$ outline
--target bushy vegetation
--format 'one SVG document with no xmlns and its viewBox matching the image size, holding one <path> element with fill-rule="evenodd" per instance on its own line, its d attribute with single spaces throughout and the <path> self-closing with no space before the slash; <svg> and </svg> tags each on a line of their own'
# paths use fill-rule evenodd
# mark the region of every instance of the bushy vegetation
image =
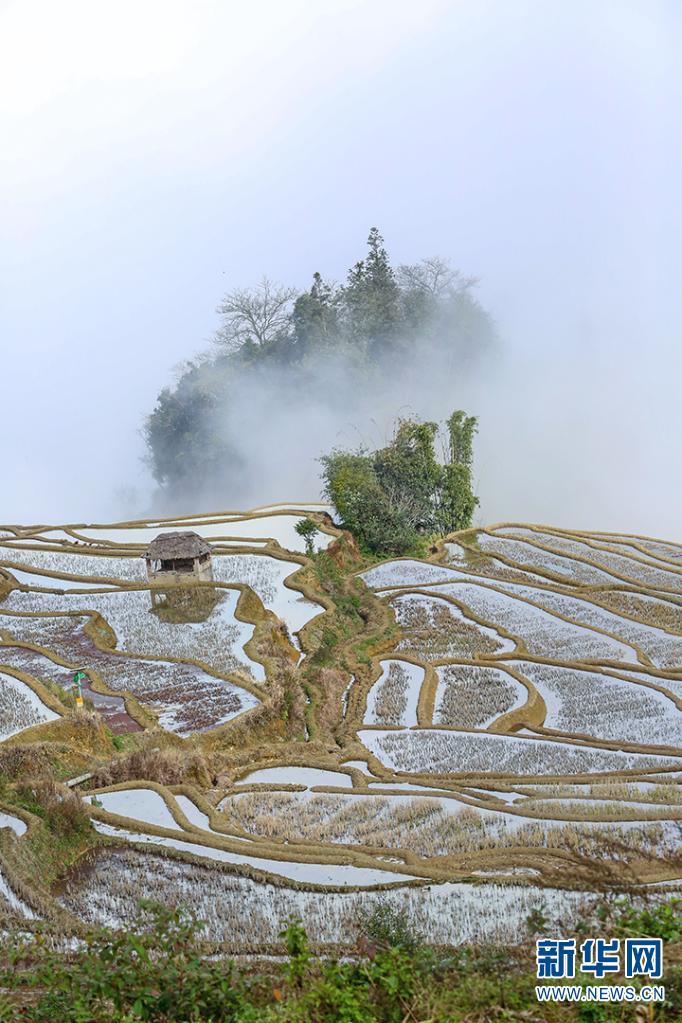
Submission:
<svg viewBox="0 0 682 1023">
<path fill-rule="evenodd" d="M 49 830 L 58 836 L 68 836 L 75 833 L 86 831 L 90 826 L 90 819 L 81 799 L 74 793 L 48 776 L 39 776 L 25 781 L 18 786 L 13 798 L 14 803 L 45 821 Z"/>
<path fill-rule="evenodd" d="M 347 1023 L 404 1023 L 408 1020 L 441 1023 L 487 1020 L 542 1020 L 610 1023 L 639 1020 L 635 1005 L 560 1005 L 540 1007 L 535 999 L 532 948 L 527 945 L 518 950 L 462 948 L 445 954 L 425 946 L 405 915 L 381 906 L 360 922 L 362 931 L 353 957 L 320 959 L 313 954 L 302 922 L 290 919 L 281 934 L 287 950 L 284 962 L 241 966 L 222 958 L 205 958 L 200 925 L 183 911 L 142 902 L 139 921 L 126 932 L 92 931 L 76 954 L 66 957 L 45 945 L 13 937 L 7 944 L 1 978 L 0 1020 L 33 1023 L 139 1023 Z M 656 910 L 638 911 L 626 906 L 602 914 L 603 933 L 634 935 L 658 933 L 666 943 L 679 940 L 680 916 L 674 901 Z M 657 1020 L 678 1020 L 682 1003 L 680 969 L 672 966 L 666 972 L 667 1002 L 656 1009 Z M 541 908 L 528 921 L 530 931 L 543 933 L 543 916 Z"/>
<path fill-rule="evenodd" d="M 295 528 L 296 532 L 303 538 L 305 545 L 307 555 L 312 556 L 314 552 L 314 539 L 319 530 L 315 522 L 306 517 L 296 523 Z"/>
<path fill-rule="evenodd" d="M 445 461 L 442 465 L 436 454 L 435 446 L 439 431 L 436 423 L 404 419 L 400 421 L 393 438 L 387 446 L 374 452 L 337 450 L 322 458 L 324 488 L 326 495 L 336 508 L 346 528 L 350 529 L 368 551 L 381 555 L 402 555 L 417 548 L 421 537 L 431 534 L 444 534 L 469 527 L 478 499 L 473 495 L 471 472 L 473 456 L 472 444 L 477 420 L 457 410 L 447 419 L 444 444 Z"/>
<path fill-rule="evenodd" d="M 155 748 L 135 750 L 126 755 L 114 758 L 94 771 L 92 781 L 92 787 L 104 787 L 132 780 L 142 779 L 168 785 L 190 782 L 202 785 L 210 784 L 211 777 L 206 757 L 198 751 L 172 751 Z"/>
<path fill-rule="evenodd" d="M 163 388 L 145 426 L 150 468 L 155 478 L 168 493 L 204 493 L 207 500 L 234 497 L 235 489 L 252 473 L 250 440 L 244 428 L 244 415 L 257 414 L 259 438 L 281 450 L 296 425 L 301 409 L 318 401 L 325 418 L 342 424 L 348 421 L 349 402 L 365 401 L 368 406 L 390 369 L 392 378 L 401 371 L 420 373 L 426 387 L 433 364 L 455 374 L 464 370 L 494 346 L 493 322 L 474 297 L 475 280 L 454 270 L 445 259 L 431 258 L 412 265 L 392 266 L 381 235 L 375 227 L 369 234 L 366 256 L 354 264 L 342 285 L 327 281 L 317 272 L 308 291 L 280 286 L 264 278 L 256 288 L 230 290 L 218 307 L 220 322 L 213 350 L 188 363 L 174 387 Z"/>
</svg>

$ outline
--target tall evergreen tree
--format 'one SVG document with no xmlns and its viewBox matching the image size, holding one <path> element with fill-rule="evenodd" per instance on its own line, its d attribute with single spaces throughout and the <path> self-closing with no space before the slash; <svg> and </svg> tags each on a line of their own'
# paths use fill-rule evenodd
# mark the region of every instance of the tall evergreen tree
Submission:
<svg viewBox="0 0 682 1023">
<path fill-rule="evenodd" d="M 306 349 L 316 346 L 333 344 L 337 337 L 339 330 L 338 302 L 335 287 L 324 280 L 318 271 L 313 276 L 313 282 L 309 291 L 301 294 L 296 300 L 293 311 L 293 323 L 296 343 Z"/>
<path fill-rule="evenodd" d="M 377 228 L 373 227 L 368 236 L 368 251 L 365 259 L 355 264 L 349 271 L 343 297 L 349 318 L 351 331 L 354 337 L 368 340 L 373 347 L 384 348 L 390 340 L 395 338 L 401 321 L 400 290 L 385 247 L 383 239 Z"/>
</svg>

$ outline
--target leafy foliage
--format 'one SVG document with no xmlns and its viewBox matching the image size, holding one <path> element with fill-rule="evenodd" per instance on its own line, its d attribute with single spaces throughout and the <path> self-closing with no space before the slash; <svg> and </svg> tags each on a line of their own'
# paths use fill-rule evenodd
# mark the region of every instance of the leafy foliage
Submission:
<svg viewBox="0 0 682 1023">
<path fill-rule="evenodd" d="M 0 978 L 0 1022 L 23 1020 L 27 1023 L 202 1023 L 398 1023 L 409 1020 L 437 1023 L 490 1019 L 539 1020 L 530 946 L 515 955 L 501 948 L 462 948 L 445 957 L 422 945 L 405 915 L 381 906 L 365 920 L 355 955 L 342 959 L 314 957 L 301 921 L 290 920 L 282 932 L 287 954 L 283 963 L 267 963 L 267 974 L 219 957 L 207 957 L 201 942 L 201 925 L 183 910 L 142 902 L 139 920 L 125 932 L 92 931 L 72 955 L 53 950 L 46 941 L 13 934 L 6 940 Z M 580 1004 L 555 1007 L 557 1021 L 603 1020 L 607 1023 L 637 1020 L 636 1006 Z M 680 969 L 673 967 L 666 971 L 667 1002 L 657 1008 L 657 1020 L 680 1019 Z M 627 926 L 627 934 L 649 933 L 649 920 L 634 914 Z"/>
<path fill-rule="evenodd" d="M 423 947 L 423 937 L 415 928 L 406 909 L 399 909 L 386 902 L 379 902 L 371 912 L 361 912 L 358 920 L 362 933 L 369 942 L 373 943 L 379 948 L 390 948 L 401 949 L 408 953 L 413 954 L 419 949 Z"/>
<path fill-rule="evenodd" d="M 82 1023 L 108 1020 L 117 1021 L 157 1020 L 182 1021 L 236 1019 L 235 1011 L 244 1000 L 232 984 L 234 969 L 231 963 L 211 965 L 203 963 L 198 943 L 198 925 L 184 911 L 168 909 L 142 902 L 143 914 L 128 932 L 115 933 L 104 930 L 93 931 L 86 938 L 85 947 L 74 962 L 45 948 L 31 971 L 3 978 L 3 983 L 15 988 L 26 985 L 42 989 L 37 1003 L 23 1009 L 23 1018 L 37 1022 L 59 1020 L 68 1023 Z M 7 950 L 10 966 L 22 961 L 29 953 L 28 947 L 19 941 Z M 153 928 L 147 927 L 151 916 Z"/>
<path fill-rule="evenodd" d="M 344 523 L 370 552 L 382 555 L 400 555 L 416 548 L 421 534 L 444 534 L 470 526 L 477 499 L 473 494 L 471 474 L 473 438 L 477 420 L 458 410 L 447 421 L 446 463 L 438 462 L 434 448 L 439 428 L 436 423 L 402 419 L 390 444 L 374 453 L 334 451 L 322 459 L 325 492 L 340 514 Z"/>
<path fill-rule="evenodd" d="M 81 799 L 73 792 L 50 777 L 38 777 L 24 781 L 17 789 L 14 795 L 14 803 L 44 820 L 50 831 L 59 836 L 67 836 L 87 831 L 90 826 L 89 817 Z"/>
<path fill-rule="evenodd" d="M 303 538 L 305 545 L 307 555 L 311 557 L 314 553 L 314 538 L 319 531 L 315 522 L 309 518 L 304 518 L 296 523 L 295 528 L 296 532 Z"/>
<path fill-rule="evenodd" d="M 678 942 L 682 940 L 682 900 L 674 897 L 665 902 L 637 907 L 632 905 L 627 899 L 618 899 L 613 907 L 606 902 L 598 907 L 597 916 L 601 924 L 608 927 L 615 936 L 622 938 L 628 938 L 644 936 L 660 938 L 667 942 Z"/>
</svg>

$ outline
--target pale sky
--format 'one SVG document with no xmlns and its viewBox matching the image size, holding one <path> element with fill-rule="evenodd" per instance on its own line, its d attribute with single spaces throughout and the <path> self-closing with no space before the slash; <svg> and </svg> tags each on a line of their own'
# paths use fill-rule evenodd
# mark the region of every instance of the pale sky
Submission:
<svg viewBox="0 0 682 1023">
<path fill-rule="evenodd" d="M 680 536 L 680 456 L 682 154 L 682 4 L 652 0 L 391 0 L 263 0 L 245 5 L 205 0 L 21 0 L 0 2 L 0 406 L 4 428 L 0 521 L 82 520 L 116 513 L 115 491 L 130 485 L 148 491 L 139 427 L 177 363 L 203 349 L 217 324 L 215 307 L 228 287 L 251 284 L 263 274 L 304 287 L 315 269 L 338 279 L 362 253 L 369 226 L 379 225 L 395 263 L 439 253 L 481 279 L 480 298 L 496 319 L 511 374 L 482 392 L 478 473 L 484 519 L 574 520 L 576 524 Z"/>
</svg>

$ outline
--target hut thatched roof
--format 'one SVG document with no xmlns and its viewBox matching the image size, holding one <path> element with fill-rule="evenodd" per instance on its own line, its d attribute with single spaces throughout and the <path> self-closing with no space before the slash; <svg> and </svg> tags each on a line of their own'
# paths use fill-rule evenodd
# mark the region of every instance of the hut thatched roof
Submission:
<svg viewBox="0 0 682 1023">
<path fill-rule="evenodd" d="M 184 559 L 194 559 L 212 552 L 213 546 L 193 531 L 177 531 L 162 534 L 156 537 L 149 545 L 143 557 L 153 560 L 158 560 L 162 561 Z"/>
</svg>

